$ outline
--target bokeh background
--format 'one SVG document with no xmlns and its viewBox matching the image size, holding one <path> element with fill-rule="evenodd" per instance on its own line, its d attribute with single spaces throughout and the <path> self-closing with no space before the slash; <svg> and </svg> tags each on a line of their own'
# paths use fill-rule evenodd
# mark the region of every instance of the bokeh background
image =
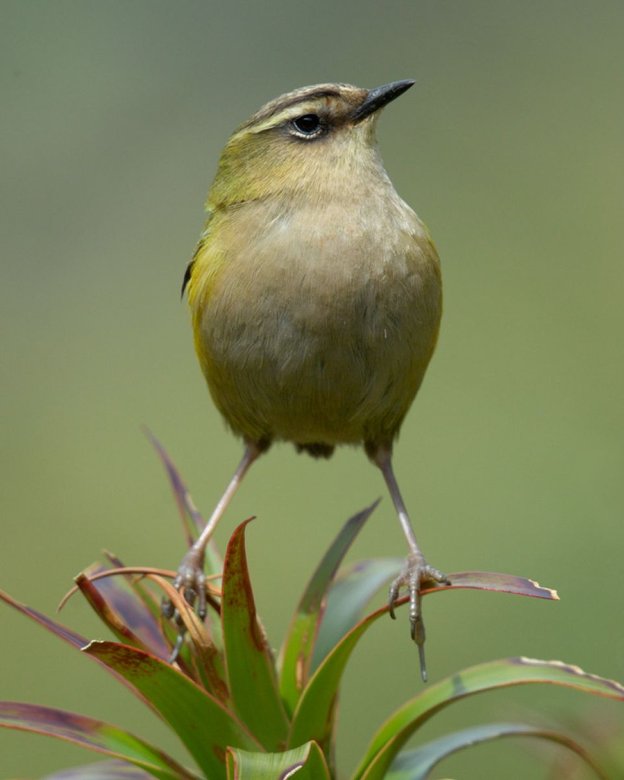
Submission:
<svg viewBox="0 0 624 780">
<path fill-rule="evenodd" d="M 180 280 L 202 226 L 202 203 L 221 147 L 234 127 L 266 100 L 299 85 L 340 80 L 368 86 L 414 76 L 418 85 L 386 111 L 379 128 L 383 155 L 398 190 L 429 225 L 443 260 L 446 308 L 439 348 L 395 451 L 398 476 L 429 560 L 448 572 L 477 568 L 524 574 L 560 590 L 561 603 L 544 603 L 484 593 L 452 593 L 427 600 L 428 656 L 432 680 L 474 663 L 514 654 L 563 659 L 608 677 L 624 678 L 623 579 L 623 270 L 624 6 L 620 1 L 539 0 L 289 2 L 35 1 L 3 0 L 0 7 L 2 281 L 0 286 L 2 421 L 0 585 L 19 599 L 51 613 L 75 574 L 107 547 L 131 563 L 175 567 L 184 549 L 166 479 L 139 426 L 148 424 L 171 452 L 203 511 L 211 510 L 241 453 L 211 405 L 194 357 L 186 306 L 179 301 Z M 314 462 L 281 445 L 255 466 L 217 534 L 221 542 L 246 515 L 259 516 L 247 537 L 259 608 L 276 646 L 308 574 L 342 521 L 381 494 L 385 499 L 354 548 L 353 557 L 403 554 L 404 543 L 380 478 L 358 450 L 341 451 L 329 462 Z M 5 607 L 0 614 L 0 698 L 41 702 L 117 722 L 182 755 L 160 724 L 94 665 Z M 348 771 L 379 722 L 420 685 L 414 650 L 404 620 L 380 623 L 363 642 L 348 673 L 341 708 L 339 764 Z M 467 700 L 431 721 L 424 736 L 537 708 L 560 718 L 580 711 L 598 724 L 624 723 L 621 707 L 566 691 L 532 688 Z M 536 744 L 516 742 L 478 748 L 446 763 L 435 776 L 468 779 L 546 777 Z M 55 768 L 92 761 L 90 754 L 43 738 L 9 732 L 0 734 L 0 778 L 35 778 Z M 103 634 L 79 600 L 69 604 L 62 619 L 89 636 Z"/>
</svg>

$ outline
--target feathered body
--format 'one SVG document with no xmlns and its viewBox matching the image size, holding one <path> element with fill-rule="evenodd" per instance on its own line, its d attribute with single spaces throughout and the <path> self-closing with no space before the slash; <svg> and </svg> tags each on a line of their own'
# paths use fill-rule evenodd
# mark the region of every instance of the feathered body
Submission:
<svg viewBox="0 0 624 780">
<path fill-rule="evenodd" d="M 438 256 L 425 228 L 411 208 L 399 198 L 385 171 L 374 138 L 377 113 L 353 124 L 350 113 L 366 91 L 343 85 L 322 85 L 293 92 L 264 107 L 232 136 L 223 153 L 216 179 L 208 198 L 209 219 L 188 273 L 188 287 L 197 353 L 214 402 L 233 431 L 251 442 L 291 441 L 314 454 L 330 454 L 334 445 L 363 443 L 370 453 L 392 442 L 421 383 L 436 342 L 441 314 L 441 282 Z M 292 118 L 308 112 L 323 116 L 329 131 L 313 143 L 286 134 L 283 129 Z"/>
</svg>

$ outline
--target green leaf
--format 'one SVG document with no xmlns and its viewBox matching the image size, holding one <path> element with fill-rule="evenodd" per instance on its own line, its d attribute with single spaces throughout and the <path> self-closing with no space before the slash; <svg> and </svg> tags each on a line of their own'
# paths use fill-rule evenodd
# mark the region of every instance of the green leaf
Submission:
<svg viewBox="0 0 624 780">
<path fill-rule="evenodd" d="M 323 557 L 308 584 L 297 607 L 280 652 L 280 689 L 282 697 L 291 712 L 295 707 L 301 691 L 307 682 L 311 665 L 312 653 L 316 656 L 315 642 L 320 623 L 325 652 L 341 638 L 344 632 L 334 633 L 331 629 L 334 625 L 332 620 L 325 630 L 326 617 L 323 617 L 327 600 L 327 591 L 343 558 L 363 525 L 379 502 L 377 501 L 370 506 L 349 519 L 336 537 Z"/>
<path fill-rule="evenodd" d="M 292 777 L 298 780 L 331 780 L 330 772 L 322 752 L 316 743 L 310 742 L 295 749 L 279 753 L 270 753 L 266 754 L 252 753 L 240 750 L 229 750 L 227 758 L 227 780 L 286 780 Z"/>
<path fill-rule="evenodd" d="M 546 661 L 520 657 L 490 662 L 471 667 L 432 685 L 398 709 L 377 731 L 362 761 L 353 775 L 353 780 L 382 780 L 390 765 L 409 737 L 434 714 L 455 701 L 480 692 L 522 684 L 541 683 L 560 685 L 588 693 L 624 700 L 624 687 L 617 682 L 586 673 L 578 667 L 565 664 L 559 661 Z"/>
<path fill-rule="evenodd" d="M 6 593 L 0 590 L 0 599 L 37 623 L 76 649 L 81 650 L 88 644 L 89 640 L 81 635 L 58 623 L 37 610 L 17 601 Z M 121 683 L 132 690 L 125 679 L 109 667 L 104 664 L 104 668 L 111 674 Z"/>
<path fill-rule="evenodd" d="M 136 768 L 124 761 L 113 761 L 104 761 L 89 765 L 70 768 L 56 772 L 51 775 L 47 775 L 41 780 L 146 780 L 153 776 Z"/>
<path fill-rule="evenodd" d="M 167 659 L 171 651 L 151 613 L 137 597 L 123 586 L 118 578 L 105 577 L 92 582 L 91 575 L 104 571 L 100 566 L 79 574 L 75 579 L 76 584 L 97 615 L 121 642 L 132 645 L 152 653 L 163 659 Z"/>
<path fill-rule="evenodd" d="M 571 737 L 563 733 L 527 724 L 517 723 L 492 723 L 474 727 L 446 735 L 412 751 L 400 753 L 392 764 L 391 769 L 384 775 L 385 780 L 425 780 L 436 764 L 457 751 L 482 743 L 505 737 L 514 736 L 535 737 L 556 743 L 576 753 L 604 780 L 608 780 L 589 752 Z"/>
<path fill-rule="evenodd" d="M 229 704 L 229 693 L 225 677 L 225 661 L 221 653 L 214 643 L 209 624 L 200 620 L 191 605 L 187 602 L 182 593 L 161 577 L 148 575 L 157 584 L 177 612 L 185 627 L 188 643 L 184 644 L 176 662 L 181 671 L 200 685 L 209 693 L 225 704 Z M 209 614 L 216 612 L 210 607 Z"/>
<path fill-rule="evenodd" d="M 206 523 L 194 503 L 187 488 L 173 462 L 162 445 L 149 428 L 143 425 L 143 431 L 155 449 L 166 471 L 185 532 L 188 547 L 193 543 L 194 533 L 199 533 Z M 189 525 L 188 519 L 192 521 L 194 528 Z"/>
<path fill-rule="evenodd" d="M 329 742 L 333 725 L 333 709 L 343 671 L 354 648 L 365 631 L 382 615 L 389 611 L 386 606 L 367 616 L 344 636 L 318 667 L 300 697 L 293 716 L 288 745 L 292 746 L 304 743 L 309 740 L 317 740 L 327 755 L 330 747 Z M 455 588 L 459 589 L 466 588 L 492 590 L 549 599 L 557 598 L 556 593 L 530 580 L 510 575 L 486 572 L 462 572 L 450 574 L 452 585 L 446 586 L 431 585 L 421 591 L 425 595 Z M 406 597 L 398 601 L 397 606 L 408 603 Z"/>
<path fill-rule="evenodd" d="M 319 743 L 325 754 L 329 753 L 334 718 L 333 713 L 342 674 L 352 652 L 363 634 L 380 616 L 388 612 L 387 606 L 368 615 L 353 628 L 332 650 L 325 658 L 313 675 L 301 695 L 293 716 L 288 744 L 291 747 L 313 740 Z"/>
<path fill-rule="evenodd" d="M 225 749 L 230 746 L 254 750 L 260 747 L 240 722 L 217 700 L 199 687 L 176 669 L 152 655 L 131 647 L 111 642 L 91 642 L 83 651 L 97 658 L 126 679 L 133 688 L 146 698 L 179 737 L 204 773 L 211 780 L 225 777 Z"/>
<path fill-rule="evenodd" d="M 224 647 L 227 660 L 228 685 L 236 712 L 268 751 L 278 750 L 284 747 L 288 730 L 288 721 L 279 693 L 274 661 L 264 630 L 258 619 L 247 565 L 245 546 L 245 534 L 247 521 L 236 528 L 229 542 L 225 557 L 222 588 L 221 613 Z"/>
<path fill-rule="evenodd" d="M 0 599 L 10 606 L 14 608 L 75 648 L 80 649 L 88 643 L 88 639 L 57 622 L 49 618 L 45 615 L 37 610 L 26 605 L 16 600 L 8 594 L 0 590 Z"/>
<path fill-rule="evenodd" d="M 206 524 L 204 519 L 195 504 L 188 489 L 175 465 L 160 442 L 145 425 L 143 430 L 155 449 L 165 468 L 185 531 L 187 546 L 192 544 L 195 534 L 200 532 Z M 212 540 L 207 546 L 205 555 L 206 565 L 206 571 L 210 574 L 219 574 L 222 568 L 221 559 Z M 192 520 L 193 528 L 188 524 L 188 519 Z"/>
<path fill-rule="evenodd" d="M 329 590 L 326 609 L 321 622 L 312 660 L 312 670 L 315 670 L 328 653 L 347 632 L 361 619 L 363 610 L 366 605 L 383 584 L 397 575 L 404 564 L 404 559 L 396 558 L 380 558 L 355 562 L 348 570 L 339 574 Z"/>
<path fill-rule="evenodd" d="M 477 589 L 505 593 L 549 600 L 560 600 L 556 590 L 542 586 L 534 580 L 504 573 L 481 571 L 466 571 L 450 574 L 451 585 L 436 585 L 426 592 L 441 591 L 451 589 Z M 405 603 L 406 599 L 398 603 Z"/>
<path fill-rule="evenodd" d="M 518 576 L 503 573 L 482 571 L 464 571 L 449 574 L 450 584 L 427 583 L 421 592 L 423 596 L 444 591 L 468 589 L 473 590 L 480 590 L 558 601 L 559 597 L 556 590 L 542 586 L 534 580 Z M 407 604 L 409 600 L 408 595 L 397 600 L 395 607 L 399 607 Z"/>
<path fill-rule="evenodd" d="M 129 733 L 110 724 L 66 711 L 30 704 L 11 702 L 0 702 L 0 726 L 44 735 L 67 741 L 96 752 L 123 759 L 140 768 L 161 780 L 189 780 L 198 776 L 186 770 L 173 759 L 158 749 Z"/>
<path fill-rule="evenodd" d="M 156 622 L 159 622 L 162 616 L 162 607 L 159 599 L 146 587 L 142 576 L 139 576 L 135 573 L 124 573 L 123 575 L 125 582 L 139 600 L 150 613 Z M 114 569 L 126 570 L 126 568 L 122 560 L 109 550 L 103 550 L 103 553 Z"/>
</svg>

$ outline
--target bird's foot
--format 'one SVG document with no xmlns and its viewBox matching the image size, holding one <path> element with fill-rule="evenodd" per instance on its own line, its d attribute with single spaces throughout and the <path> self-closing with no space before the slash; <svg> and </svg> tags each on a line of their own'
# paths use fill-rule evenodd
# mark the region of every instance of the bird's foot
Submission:
<svg viewBox="0 0 624 780">
<path fill-rule="evenodd" d="M 389 591 L 389 611 L 391 618 L 395 618 L 394 607 L 402 588 L 406 588 L 409 596 L 409 611 L 410 633 L 412 639 L 416 644 L 418 648 L 422 680 L 426 682 L 427 678 L 424 650 L 425 636 L 425 628 L 422 616 L 421 597 L 421 588 L 427 583 L 450 585 L 450 580 L 444 573 L 429 565 L 421 553 L 413 553 L 408 556 L 404 568 L 391 584 Z"/>
<path fill-rule="evenodd" d="M 192 546 L 184 556 L 178 569 L 177 574 L 173 582 L 173 587 L 181 593 L 188 604 L 194 608 L 199 619 L 203 621 L 207 614 L 207 601 L 206 576 L 203 569 L 204 559 L 204 552 Z M 186 628 L 181 616 L 170 599 L 164 598 L 161 606 L 163 617 L 174 622 L 178 630 L 178 637 L 170 659 L 171 664 L 175 661 L 182 646 Z"/>
</svg>

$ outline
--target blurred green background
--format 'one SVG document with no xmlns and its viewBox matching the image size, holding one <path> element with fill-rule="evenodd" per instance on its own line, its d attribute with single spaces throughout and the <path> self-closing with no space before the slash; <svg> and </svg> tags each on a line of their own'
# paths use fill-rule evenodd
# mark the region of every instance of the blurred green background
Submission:
<svg viewBox="0 0 624 780">
<path fill-rule="evenodd" d="M 624 4 L 613 2 L 414 1 L 286 2 L 30 2 L 3 0 L 0 7 L 2 106 L 2 283 L 2 501 L 1 586 L 18 598 L 51 614 L 75 574 L 107 547 L 130 563 L 175 567 L 184 549 L 166 479 L 139 426 L 146 422 L 164 442 L 205 513 L 212 508 L 241 454 L 211 404 L 194 356 L 186 306 L 178 300 L 182 275 L 202 226 L 204 197 L 221 148 L 232 129 L 263 102 L 294 87 L 328 80 L 369 86 L 414 76 L 418 85 L 386 111 L 379 127 L 383 156 L 398 190 L 429 225 L 443 260 L 446 311 L 438 350 L 395 452 L 398 476 L 428 559 L 448 572 L 478 568 L 524 574 L 561 591 L 558 605 L 468 591 L 427 599 L 428 655 L 432 680 L 471 664 L 513 654 L 562 659 L 608 677 L 624 678 L 622 605 L 623 391 L 623 270 Z M 385 498 L 355 547 L 354 557 L 404 554 L 404 543 L 381 480 L 360 451 L 346 450 L 319 464 L 281 445 L 255 466 L 217 534 L 221 542 L 246 515 L 259 516 L 247 535 L 259 609 L 276 646 L 308 574 L 342 521 L 381 494 Z M 174 751 L 179 750 L 157 721 L 91 663 L 6 608 L 1 608 L 0 698 L 41 702 L 117 722 Z M 408 695 L 422 689 L 403 614 L 397 623 L 381 622 L 363 642 L 348 673 L 341 709 L 339 761 L 348 770 L 380 721 Z M 513 718 L 535 707 L 562 717 L 579 707 L 597 722 L 624 722 L 620 706 L 557 690 L 532 688 L 466 701 L 432 721 L 424 736 L 498 717 Z M 449 761 L 435 776 L 468 779 L 546 777 L 536 744 L 515 742 L 479 748 Z M 61 766 L 90 762 L 90 754 L 41 738 L 6 731 L 0 734 L 0 778 L 34 778 Z M 103 634 L 79 600 L 69 604 L 62 619 L 89 636 Z"/>
</svg>

